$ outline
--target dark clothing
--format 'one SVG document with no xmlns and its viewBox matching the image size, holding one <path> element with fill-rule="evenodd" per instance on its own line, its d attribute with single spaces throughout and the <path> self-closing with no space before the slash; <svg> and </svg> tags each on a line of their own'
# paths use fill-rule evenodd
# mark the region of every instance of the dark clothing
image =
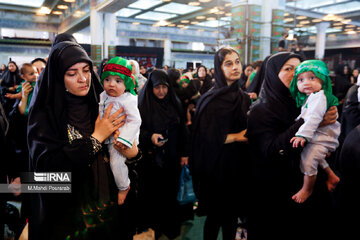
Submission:
<svg viewBox="0 0 360 240">
<path fill-rule="evenodd" d="M 214 85 L 214 82 L 213 84 L 211 77 L 209 75 L 205 75 L 207 76 L 203 79 L 199 79 L 200 82 L 202 83 L 199 91 L 201 95 L 202 95 L 209 91 Z"/>
<path fill-rule="evenodd" d="M 224 144 L 228 134 L 233 133 L 238 133 L 247 128 L 247 119 L 246 114 L 250 104 L 250 98 L 239 88 L 237 80 L 228 86 L 224 75 L 221 69 L 221 63 L 217 54 L 215 56 L 215 87 L 200 98 L 196 108 L 195 119 L 193 125 L 191 157 L 189 161 L 191 172 L 193 176 L 193 181 L 195 193 L 199 200 L 199 211 L 208 216 L 205 224 L 204 233 L 204 239 L 216 239 L 220 225 L 222 229 L 224 239 L 235 239 L 237 217 L 245 213 L 246 207 L 246 186 L 248 186 L 247 173 L 249 173 L 247 165 L 247 144 L 238 142 Z M 226 215 L 228 219 L 224 221 Z"/>
<path fill-rule="evenodd" d="M 140 92 L 139 97 L 139 109 L 142 120 L 142 124 L 140 130 L 140 148 L 143 152 L 145 169 L 143 173 L 144 183 L 143 187 L 144 191 L 143 198 L 141 199 L 143 212 L 143 225 L 152 227 L 155 231 L 157 237 L 163 233 L 170 238 L 176 238 L 180 233 L 181 219 L 179 209 L 179 205 L 176 199 L 179 187 L 180 167 L 180 157 L 184 156 L 188 156 L 188 131 L 185 125 L 181 104 L 169 82 L 166 72 L 162 70 L 154 70 L 150 75 L 148 80 Z M 153 87 L 159 84 L 168 85 L 168 92 L 164 99 L 158 99 L 153 93 Z M 167 141 L 163 146 L 157 147 L 152 143 L 151 138 L 154 133 L 162 134 Z"/>
<path fill-rule="evenodd" d="M 355 85 L 353 85 L 348 91 L 345 97 L 343 105 L 343 109 L 341 123 L 341 138 L 344 140 L 347 134 L 358 125 L 360 124 L 360 105 L 357 94 L 358 94 L 358 90 L 359 86 Z"/>
<path fill-rule="evenodd" d="M 256 73 L 252 81 L 247 89 L 247 92 L 254 92 L 259 96 L 260 91 L 262 86 L 265 75 L 266 67 L 268 59 L 272 56 L 270 55 L 264 59 L 264 60 L 260 68 Z"/>
<path fill-rule="evenodd" d="M 330 213 L 330 196 L 325 185 L 324 172 L 319 172 L 313 194 L 306 202 L 300 205 L 292 200 L 292 196 L 301 188 L 303 181 L 303 175 L 300 170 L 300 155 L 301 149 L 292 148 L 290 141 L 300 126 L 305 122 L 301 119 L 294 122 L 300 112 L 290 94 L 289 90 L 281 81 L 278 76 L 283 65 L 291 58 L 302 59 L 299 55 L 288 53 L 278 53 L 269 58 L 264 79 L 264 91 L 257 103 L 252 107 L 249 117 L 247 134 L 251 153 L 253 169 L 253 181 L 251 197 L 251 212 L 249 218 L 248 240 L 259 239 L 317 239 L 326 235 L 328 231 L 320 228 L 319 223 L 330 226 L 330 218 L 327 218 Z"/>
<path fill-rule="evenodd" d="M 358 202 L 360 195 L 360 150 L 359 146 L 360 138 L 360 125 L 357 125 L 346 137 L 340 154 L 339 163 L 340 181 L 335 191 L 337 192 L 339 197 L 337 206 L 338 220 L 339 225 L 336 232 L 338 235 L 338 239 L 350 239 L 358 235 L 357 230 L 360 222 L 358 217 L 360 213 L 360 206 Z"/>
<path fill-rule="evenodd" d="M 28 141 L 30 160 L 30 170 L 37 172 L 72 172 L 71 193 L 54 194 L 38 193 L 31 194 L 31 214 L 29 220 L 29 240 L 54 239 L 64 239 L 67 235 L 73 239 L 111 239 L 116 237 L 111 235 L 116 211 L 112 209 L 117 206 L 111 202 L 111 196 L 112 190 L 116 190 L 108 163 L 99 149 L 99 143 L 90 136 L 93 131 L 98 112 L 99 95 L 103 90 L 92 68 L 92 63 L 84 49 L 80 45 L 65 36 L 64 41 L 60 41 L 52 47 L 46 67 L 42 72 L 36 85 L 29 110 L 28 133 Z M 92 79 L 90 89 L 87 95 L 82 97 L 75 96 L 65 90 L 64 75 L 68 68 L 79 62 L 85 62 L 89 64 Z M 76 230 L 80 234 L 76 238 Z"/>
<path fill-rule="evenodd" d="M 22 81 L 21 76 L 20 78 L 18 67 L 15 72 L 12 72 L 8 70 L 3 74 L 1 83 L 0 92 L 0 100 L 3 105 L 4 110 L 7 116 L 8 116 L 13 107 L 15 103 L 16 99 L 10 99 L 5 97 L 6 92 L 7 93 L 16 94 L 16 89 L 12 90 L 8 89 L 10 88 L 20 84 Z"/>
</svg>

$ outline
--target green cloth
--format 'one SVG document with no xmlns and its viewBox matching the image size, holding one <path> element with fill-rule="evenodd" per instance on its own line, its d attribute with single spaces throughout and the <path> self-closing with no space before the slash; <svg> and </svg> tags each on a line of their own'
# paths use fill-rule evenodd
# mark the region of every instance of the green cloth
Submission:
<svg viewBox="0 0 360 240">
<path fill-rule="evenodd" d="M 182 89 L 183 89 L 182 84 L 184 81 L 189 84 L 190 82 L 190 81 L 187 77 L 183 75 L 179 83 L 179 88 Z"/>
<path fill-rule="evenodd" d="M 301 63 L 296 67 L 295 71 L 295 75 L 290 85 L 289 89 L 292 96 L 296 101 L 297 107 L 301 107 L 305 103 L 308 96 L 304 93 L 299 92 L 297 85 L 297 78 L 299 74 L 310 71 L 314 73 L 316 77 L 322 80 L 322 91 L 323 89 L 327 100 L 327 110 L 332 106 L 338 105 L 338 100 L 332 93 L 331 80 L 329 76 L 329 71 L 326 64 L 322 61 L 318 60 L 308 60 Z"/>
<path fill-rule="evenodd" d="M 251 83 L 253 79 L 256 74 L 256 71 L 252 72 L 249 79 L 249 83 Z"/>
<path fill-rule="evenodd" d="M 28 110 L 33 94 L 33 89 L 29 94 L 28 96 L 26 108 L 25 113 L 25 115 L 28 115 Z M 22 91 L 22 84 L 26 82 L 24 81 L 22 81 L 20 85 L 17 87 L 16 92 L 18 93 Z M 36 83 L 37 82 L 30 82 L 30 84 L 34 90 Z"/>
<path fill-rule="evenodd" d="M 135 96 L 136 94 L 135 90 L 137 86 L 138 88 L 138 84 L 136 76 L 132 74 L 132 67 L 130 62 L 126 59 L 119 57 L 114 57 L 108 61 L 104 67 L 103 72 L 101 75 L 101 82 L 102 86 L 103 84 L 104 79 L 110 75 L 115 76 L 120 76 L 122 80 L 123 79 L 126 90 L 124 91 L 129 92 Z"/>
</svg>

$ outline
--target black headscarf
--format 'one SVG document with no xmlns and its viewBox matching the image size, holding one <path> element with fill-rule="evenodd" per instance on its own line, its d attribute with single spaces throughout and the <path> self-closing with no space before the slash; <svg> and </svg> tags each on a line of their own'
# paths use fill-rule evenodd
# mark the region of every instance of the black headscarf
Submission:
<svg viewBox="0 0 360 240">
<path fill-rule="evenodd" d="M 77 43 L 76 39 L 70 34 L 66 33 L 62 33 L 62 34 L 57 35 L 54 40 L 52 44 L 52 48 L 53 47 L 57 44 L 61 42 L 68 41 L 72 42 Z"/>
<path fill-rule="evenodd" d="M 289 59 L 294 58 L 298 58 L 301 62 L 303 58 L 299 55 L 287 52 L 281 52 L 274 55 L 269 58 L 266 64 L 263 87 L 263 91 L 256 105 L 262 105 L 265 112 L 264 113 L 265 118 L 264 121 L 268 120 L 273 122 L 275 118 L 278 125 L 287 126 L 291 125 L 294 121 L 300 112 L 296 105 L 295 100 L 291 96 L 289 89 L 285 86 L 279 78 L 278 75 L 280 71 L 283 66 Z M 262 132 L 260 131 L 266 131 L 260 127 L 256 127 L 252 128 L 248 127 L 247 135 L 252 134 L 257 134 Z M 271 128 L 277 126 L 267 126 Z"/>
<path fill-rule="evenodd" d="M 211 76 L 207 74 L 207 68 L 205 66 L 201 65 L 197 68 L 197 75 L 199 80 L 202 81 L 203 84 L 201 86 L 199 91 L 201 95 L 202 95 L 211 89 L 214 85 L 212 81 Z M 198 73 L 200 68 L 204 68 L 205 70 L 206 75 L 205 78 L 201 79 L 200 80 L 199 73 Z"/>
<path fill-rule="evenodd" d="M 244 65 L 242 69 L 242 73 L 238 82 L 240 88 L 245 91 L 246 89 L 246 81 L 247 83 L 248 76 L 246 76 L 245 71 L 245 70 L 248 66 L 252 66 L 249 64 L 245 64 L 247 65 Z"/>
<path fill-rule="evenodd" d="M 168 74 L 163 70 L 159 70 L 157 69 L 150 73 L 149 77 L 139 94 L 139 103 L 138 105 L 142 120 L 142 128 L 144 128 L 150 132 L 164 134 L 166 130 L 170 128 L 175 125 L 180 123 L 182 115 L 182 111 L 181 104 L 179 100 L 176 95 L 174 90 L 170 84 Z M 164 99 L 159 99 L 154 95 L 153 90 L 154 87 L 161 84 L 168 86 L 168 92 Z"/>
<path fill-rule="evenodd" d="M 45 68 L 42 72 L 36 85 L 29 110 L 28 133 L 28 144 L 32 169 L 36 169 L 39 162 L 44 160 L 47 154 L 62 148 L 68 141 L 66 128 L 68 123 L 75 127 L 83 134 L 89 136 L 93 130 L 95 121 L 98 114 L 98 107 L 99 95 L 103 90 L 98 79 L 92 69 L 92 63 L 86 52 L 80 45 L 73 41 L 58 41 L 52 48 Z M 73 65 L 80 62 L 85 62 L 90 65 L 91 73 L 91 86 L 87 95 L 83 97 L 77 97 L 66 91 L 64 81 L 64 75 L 67 69 Z M 63 38 L 62 34 L 57 37 Z"/>
<path fill-rule="evenodd" d="M 3 74 L 1 84 L 2 88 L 7 88 L 15 86 L 13 85 L 18 85 L 22 82 L 22 78 L 21 78 L 19 73 L 19 69 L 17 65 L 14 61 L 10 61 L 9 64 L 11 63 L 15 65 L 16 66 L 16 70 L 13 72 L 11 72 L 8 68 Z M 15 91 L 14 92 L 15 94 Z"/>
<path fill-rule="evenodd" d="M 265 71 L 267 62 L 272 55 L 268 55 L 264 60 L 260 68 L 256 73 L 252 81 L 247 89 L 247 92 L 254 92 L 258 95 L 259 95 L 261 87 L 262 86 L 265 75 L 266 69 Z"/>
</svg>

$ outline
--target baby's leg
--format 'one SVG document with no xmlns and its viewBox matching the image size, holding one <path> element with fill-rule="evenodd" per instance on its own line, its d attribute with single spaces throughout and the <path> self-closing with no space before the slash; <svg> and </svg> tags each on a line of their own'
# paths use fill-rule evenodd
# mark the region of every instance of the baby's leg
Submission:
<svg viewBox="0 0 360 240">
<path fill-rule="evenodd" d="M 326 184 L 327 184 L 327 187 L 329 191 L 333 191 L 337 185 L 339 183 L 340 179 L 332 170 L 330 167 L 326 167 L 328 168 L 324 168 L 324 171 L 327 173 L 328 177 Z"/>
<path fill-rule="evenodd" d="M 304 175 L 304 182 L 302 188 L 294 195 L 292 197 L 293 200 L 298 203 L 302 203 L 306 201 L 311 194 L 312 194 L 314 185 L 316 180 L 316 175 L 308 176 L 309 175 Z"/>
<path fill-rule="evenodd" d="M 113 144 L 109 144 L 110 159 L 110 163 L 111 169 L 113 173 L 116 184 L 119 190 L 118 195 L 118 204 L 121 205 L 123 204 L 126 198 L 128 192 L 130 188 L 130 180 L 128 176 L 128 169 L 125 163 L 126 159 L 126 158 L 117 151 L 113 146 Z"/>
<path fill-rule="evenodd" d="M 304 182 L 302 188 L 295 194 L 292 197 L 293 200 L 298 203 L 302 203 L 312 194 L 313 188 L 316 178 L 317 173 L 318 161 L 315 160 L 318 152 L 317 150 L 317 146 L 315 144 L 309 143 L 304 147 L 304 148 L 301 154 L 300 168 L 302 172 L 303 174 L 304 172 Z"/>
<path fill-rule="evenodd" d="M 325 159 L 326 154 L 327 156 L 328 150 L 325 146 L 321 146 L 322 148 L 322 156 L 317 159 L 317 160 L 328 176 L 327 182 L 326 182 L 328 190 L 331 191 L 333 191 L 337 185 L 339 183 L 340 179 L 333 171 L 330 167 L 326 160 Z"/>
</svg>

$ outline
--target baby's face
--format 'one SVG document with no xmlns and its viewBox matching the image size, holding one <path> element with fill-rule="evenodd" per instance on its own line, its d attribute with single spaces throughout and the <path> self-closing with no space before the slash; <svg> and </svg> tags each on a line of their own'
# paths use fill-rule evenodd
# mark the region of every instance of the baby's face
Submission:
<svg viewBox="0 0 360 240">
<path fill-rule="evenodd" d="M 104 89 L 108 95 L 114 97 L 118 97 L 124 93 L 126 89 L 124 82 L 124 81 L 120 76 L 116 76 L 110 75 L 104 79 Z"/>
<path fill-rule="evenodd" d="M 25 80 L 29 82 L 36 82 L 39 75 L 38 74 L 37 70 L 35 66 L 31 67 L 27 67 L 26 69 L 26 73 L 21 75 L 21 77 Z"/>
<path fill-rule="evenodd" d="M 184 81 L 181 83 L 181 84 L 183 88 L 186 88 L 188 85 L 188 83 Z"/>
<path fill-rule="evenodd" d="M 313 72 L 309 71 L 310 72 L 304 72 L 298 75 L 297 78 L 297 86 L 299 90 L 302 93 L 306 93 L 304 94 L 309 95 L 312 93 L 320 91 L 322 88 L 322 80 L 316 77 L 316 76 Z"/>
</svg>

